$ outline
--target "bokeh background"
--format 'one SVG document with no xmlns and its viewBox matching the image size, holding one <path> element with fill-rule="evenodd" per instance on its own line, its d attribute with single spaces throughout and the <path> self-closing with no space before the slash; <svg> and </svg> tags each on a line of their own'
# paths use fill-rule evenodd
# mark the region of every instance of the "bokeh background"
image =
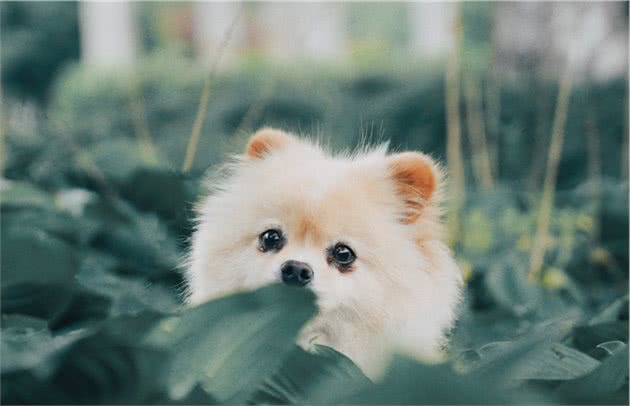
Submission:
<svg viewBox="0 0 630 406">
<path fill-rule="evenodd" d="M 145 348 L 130 350 L 116 334 L 102 328 L 148 313 L 167 314 L 178 305 L 181 277 L 177 268 L 191 232 L 191 207 L 203 192 L 203 176 L 229 154 L 240 152 L 254 129 L 269 125 L 324 139 L 337 149 L 351 148 L 359 143 L 389 140 L 392 149 L 424 150 L 445 163 L 449 170 L 447 220 L 450 244 L 460 262 L 467 284 L 465 307 L 453 337 L 453 354 L 475 361 L 502 347 L 500 343 L 569 317 L 573 327 L 556 341 L 544 367 L 548 375 L 525 374 L 539 386 L 556 389 L 564 384 L 561 401 L 627 402 L 628 272 L 628 2 L 302 3 L 258 2 L 247 3 L 129 2 L 0 2 L 1 109 L 0 130 L 2 258 L 3 402 L 169 402 L 144 374 L 156 366 L 145 359 Z M 593 380 L 601 383 L 602 365 L 623 377 L 593 394 L 579 392 Z M 104 342 L 124 354 L 119 364 L 98 355 Z M 89 390 L 79 391 L 71 384 L 84 376 L 90 365 Z M 458 401 L 446 390 L 430 400 Z M 146 384 L 132 389 L 112 381 Z M 402 401 L 391 393 L 384 403 Z M 77 330 L 88 335 L 69 340 Z M 96 373 L 93 363 L 110 372 Z M 139 323 L 128 331 L 143 331 Z M 414 384 L 400 392 L 413 393 Z"/>
</svg>

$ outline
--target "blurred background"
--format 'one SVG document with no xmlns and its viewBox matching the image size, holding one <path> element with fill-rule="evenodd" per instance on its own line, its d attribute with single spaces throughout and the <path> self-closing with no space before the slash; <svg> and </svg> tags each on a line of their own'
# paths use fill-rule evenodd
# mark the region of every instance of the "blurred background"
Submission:
<svg viewBox="0 0 630 406">
<path fill-rule="evenodd" d="M 22 314 L 47 320 L 52 331 L 114 314 L 137 299 L 138 285 L 163 288 L 163 297 L 175 298 L 181 279 L 176 269 L 191 231 L 191 207 L 203 191 L 201 177 L 229 153 L 241 152 L 248 136 L 258 127 L 269 125 L 328 140 L 335 149 L 351 148 L 359 142 L 391 140 L 391 148 L 427 151 L 448 165 L 448 237 L 468 281 L 467 308 L 455 341 L 462 347 L 503 339 L 531 327 L 533 322 L 570 314 L 587 321 L 617 298 L 627 305 L 628 281 L 628 2 L 302 3 L 258 2 L 120 2 L 1 2 L 1 33 L 2 293 L 2 314 Z M 597 330 L 598 339 L 627 342 L 627 310 L 616 329 Z M 581 339 L 576 346 L 586 353 L 603 341 Z M 26 291 L 38 300 L 19 301 Z"/>
</svg>

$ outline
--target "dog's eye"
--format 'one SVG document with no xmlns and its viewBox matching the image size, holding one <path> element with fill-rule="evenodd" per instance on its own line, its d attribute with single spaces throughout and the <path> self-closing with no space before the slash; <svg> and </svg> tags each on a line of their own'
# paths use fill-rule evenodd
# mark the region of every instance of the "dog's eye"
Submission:
<svg viewBox="0 0 630 406">
<path fill-rule="evenodd" d="M 261 251 L 266 252 L 271 250 L 275 251 L 279 251 L 283 247 L 285 243 L 285 239 L 281 231 L 277 229 L 269 229 L 260 234 L 259 239 L 259 246 Z"/>
<path fill-rule="evenodd" d="M 342 244 L 336 244 L 333 248 L 331 253 L 333 258 L 336 263 L 342 266 L 349 266 L 355 261 L 356 257 L 354 253 L 351 248 L 346 245 Z"/>
</svg>

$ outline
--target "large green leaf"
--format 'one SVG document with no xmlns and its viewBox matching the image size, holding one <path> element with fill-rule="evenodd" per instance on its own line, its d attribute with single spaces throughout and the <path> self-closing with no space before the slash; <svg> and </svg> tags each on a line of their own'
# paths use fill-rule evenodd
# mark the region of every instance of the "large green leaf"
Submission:
<svg viewBox="0 0 630 406">
<path fill-rule="evenodd" d="M 484 284 L 488 294 L 499 308 L 510 313 L 517 318 L 536 319 L 541 320 L 562 317 L 571 317 L 576 318 L 581 315 L 580 309 L 576 307 L 574 302 L 575 298 L 569 298 L 555 291 L 543 288 L 538 282 L 529 279 L 522 258 L 516 254 L 512 253 L 493 260 L 493 263 L 485 276 Z"/>
<path fill-rule="evenodd" d="M 100 250 L 105 251 L 114 256 L 129 273 L 143 274 L 153 280 L 172 275 L 179 264 L 181 259 L 181 253 L 176 238 L 156 214 L 138 212 L 126 204 L 121 204 L 123 219 L 103 225 L 102 230 L 94 244 Z"/>
<path fill-rule="evenodd" d="M 2 192 L 0 196 L 0 205 L 3 209 L 20 207 L 18 208 L 29 207 L 47 210 L 55 210 L 55 201 L 50 195 L 38 189 L 27 183 L 21 182 L 16 182 L 2 181 L 0 184 L 0 191 Z"/>
<path fill-rule="evenodd" d="M 124 403 L 151 403 L 163 398 L 168 361 L 168 354 L 163 350 L 145 344 L 144 339 L 161 318 L 156 314 L 144 313 L 139 315 L 111 318 L 96 328 L 82 329 L 52 337 L 45 333 L 33 334 L 32 338 L 17 348 L 8 348 L 27 362 L 33 362 L 32 357 L 38 355 L 40 364 L 24 371 L 10 371 L 2 376 L 3 382 L 2 394 L 4 403 L 69 404 L 99 403 L 103 404 Z M 66 345 L 69 340 L 74 341 L 71 345 Z"/>
<path fill-rule="evenodd" d="M 122 189 L 123 196 L 141 210 L 154 212 L 169 225 L 179 232 L 189 232 L 190 222 L 190 209 L 195 200 L 197 182 L 192 182 L 189 176 L 164 168 L 141 168 L 133 173 Z M 157 200 L 155 196 L 161 196 Z"/>
<path fill-rule="evenodd" d="M 3 288 L 29 283 L 33 283 L 45 285 L 58 284 L 69 284 L 78 268 L 78 254 L 74 248 L 67 243 L 41 230 L 31 229 L 11 229 L 10 232 L 3 232 L 1 237 L 2 253 L 1 262 L 2 272 L 1 276 Z"/>
<path fill-rule="evenodd" d="M 628 310 L 629 300 L 628 295 L 624 295 L 614 301 L 608 306 L 590 320 L 588 324 L 593 325 L 603 323 L 621 321 L 625 320 L 626 322 L 628 319 Z"/>
<path fill-rule="evenodd" d="M 565 377 L 579 375 L 580 371 L 573 370 L 577 367 L 562 364 L 560 356 L 556 356 L 554 365 L 553 358 L 549 358 L 553 353 L 553 344 L 561 339 L 569 331 L 570 323 L 566 321 L 545 322 L 537 327 L 534 331 L 516 341 L 493 343 L 486 345 L 479 350 L 481 356 L 469 373 L 479 377 L 484 377 L 493 382 L 502 382 L 504 386 L 512 386 L 524 379 L 554 379 L 560 376 Z M 555 370 L 549 370 L 551 364 Z M 567 369 L 572 369 L 568 373 Z"/>
<path fill-rule="evenodd" d="M 262 381 L 279 368 L 285 358 L 292 351 L 295 338 L 302 325 L 315 314 L 313 295 L 308 290 L 288 288 L 283 286 L 269 286 L 253 292 L 239 294 L 219 299 L 186 311 L 179 317 L 164 322 L 152 341 L 172 349 L 174 354 L 172 369 L 168 381 L 171 396 L 176 399 L 186 396 L 196 383 L 200 383 L 211 395 L 219 400 L 243 401 L 247 395 L 253 392 Z"/>
<path fill-rule="evenodd" d="M 73 218 L 70 214 L 60 211 L 44 210 L 37 208 L 21 207 L 12 209 L 3 209 L 1 221 L 3 232 L 10 236 L 15 232 L 19 232 L 27 230 L 35 230 L 38 232 L 44 232 L 51 236 L 59 239 L 72 245 L 76 245 L 82 241 L 84 235 L 88 235 L 91 230 L 84 229 L 86 224 L 81 219 Z"/>
<path fill-rule="evenodd" d="M 573 344 L 579 349 L 583 351 L 591 351 L 598 345 L 604 342 L 618 340 L 628 343 L 628 321 L 616 321 L 614 322 L 606 322 L 583 326 L 577 326 L 573 331 L 572 336 Z"/>
<path fill-rule="evenodd" d="M 20 314 L 43 318 L 50 320 L 54 320 L 62 314 L 67 308 L 71 302 L 73 297 L 73 285 L 57 284 L 24 283 L 19 285 L 9 286 L 2 286 L 1 293 L 1 306 L 3 314 Z"/>
<path fill-rule="evenodd" d="M 394 361 L 393 365 L 383 381 L 376 385 L 369 386 L 350 396 L 337 399 L 334 403 L 347 404 L 504 404 L 513 403 L 519 399 L 514 393 L 508 393 L 500 382 L 481 377 L 466 375 L 461 375 L 453 371 L 449 365 L 426 366 L 409 360 L 399 358 Z"/>
<path fill-rule="evenodd" d="M 171 313 L 179 307 L 174 293 L 160 285 L 152 284 L 141 278 L 130 276 L 117 275 L 112 270 L 117 263 L 107 256 L 94 254 L 86 257 L 81 266 L 81 271 L 77 274 L 76 278 L 83 287 L 109 298 L 111 302 L 110 315 L 114 317 L 125 314 L 136 314 L 148 309 L 164 313 Z"/>
<path fill-rule="evenodd" d="M 568 401 L 583 404 L 622 403 L 628 404 L 628 346 L 621 349 L 602 362 L 600 366 L 588 374 L 580 378 L 570 381 L 564 383 L 558 387 L 557 392 L 561 396 Z"/>
<path fill-rule="evenodd" d="M 53 364 L 61 351 L 65 351 L 76 341 L 83 336 L 80 331 L 54 337 L 49 330 L 45 320 L 22 316 L 10 316 L 2 315 L 2 333 L 0 338 L 2 358 L 2 373 L 13 373 L 18 371 L 29 370 L 33 371 L 39 378 L 43 378 L 55 368 Z"/>
<path fill-rule="evenodd" d="M 577 350 L 558 343 L 554 343 L 546 349 L 544 345 L 539 345 L 532 353 L 524 357 L 523 361 L 517 366 L 513 366 L 512 378 L 517 379 L 550 380 L 568 380 L 576 378 L 589 372 L 598 366 L 599 362 L 593 358 Z"/>
<path fill-rule="evenodd" d="M 261 404 L 288 404 L 325 403 L 330 400 L 347 396 L 371 383 L 350 359 L 329 347 L 317 346 L 313 352 L 308 352 L 298 347 L 294 349 L 277 372 L 265 380 L 262 386 L 250 399 L 250 403 Z"/>
<path fill-rule="evenodd" d="M 2 297 L 2 313 L 19 313 L 37 317 L 52 319 L 61 313 L 71 300 L 73 294 L 74 276 L 78 268 L 79 254 L 74 247 L 65 241 L 45 231 L 32 228 L 19 229 L 15 227 L 3 228 L 1 237 L 2 253 L 0 260 L 1 265 Z"/>
</svg>

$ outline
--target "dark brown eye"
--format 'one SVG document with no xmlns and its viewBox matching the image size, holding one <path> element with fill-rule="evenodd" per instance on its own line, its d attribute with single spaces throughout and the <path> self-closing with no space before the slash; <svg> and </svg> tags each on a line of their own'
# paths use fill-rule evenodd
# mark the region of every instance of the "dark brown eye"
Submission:
<svg viewBox="0 0 630 406">
<path fill-rule="evenodd" d="M 277 229 L 270 229 L 265 231 L 259 235 L 259 247 L 262 252 L 273 251 L 279 251 L 283 247 L 285 243 L 285 239 L 281 231 Z"/>
<path fill-rule="evenodd" d="M 336 263 L 342 266 L 349 266 L 355 261 L 356 257 L 354 253 L 351 248 L 344 244 L 336 244 L 333 248 L 331 253 L 332 257 Z"/>
</svg>

